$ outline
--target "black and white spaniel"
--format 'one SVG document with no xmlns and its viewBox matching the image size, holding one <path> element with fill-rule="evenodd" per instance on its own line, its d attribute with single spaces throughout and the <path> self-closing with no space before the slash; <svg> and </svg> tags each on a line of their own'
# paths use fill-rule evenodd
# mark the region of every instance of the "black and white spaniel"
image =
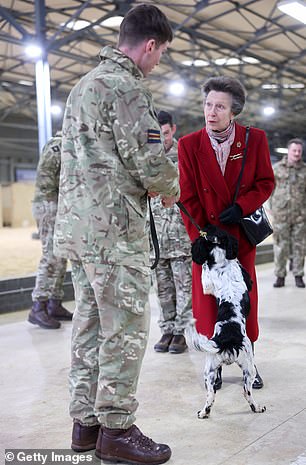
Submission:
<svg viewBox="0 0 306 465">
<path fill-rule="evenodd" d="M 224 364 L 228 365 L 236 362 L 243 371 L 244 395 L 253 412 L 264 412 L 266 408 L 257 404 L 252 396 L 252 387 L 256 374 L 251 343 L 246 333 L 246 321 L 250 308 L 249 290 L 251 290 L 252 283 L 249 275 L 239 262 L 237 258 L 238 250 L 238 240 L 223 230 L 212 225 L 208 225 L 202 232 L 201 236 L 192 245 L 192 260 L 202 266 L 202 285 L 204 294 L 212 294 L 216 298 L 218 313 L 213 335 L 211 339 L 199 334 L 193 323 L 186 331 L 188 342 L 197 350 L 206 352 L 206 361 L 204 371 L 205 384 L 207 391 L 206 405 L 198 412 L 198 418 L 208 418 L 215 399 L 216 390 L 214 386 L 218 368 Z"/>
</svg>

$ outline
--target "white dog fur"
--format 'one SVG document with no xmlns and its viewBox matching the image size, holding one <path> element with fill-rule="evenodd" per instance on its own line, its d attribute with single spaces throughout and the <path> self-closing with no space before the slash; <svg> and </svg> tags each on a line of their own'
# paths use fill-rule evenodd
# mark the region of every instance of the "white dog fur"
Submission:
<svg viewBox="0 0 306 465">
<path fill-rule="evenodd" d="M 206 405 L 198 412 L 198 418 L 208 418 L 215 399 L 216 391 L 214 385 L 218 368 L 224 364 L 228 365 L 237 362 L 243 373 L 244 395 L 253 412 L 264 412 L 266 408 L 256 403 L 252 394 L 252 386 L 255 379 L 256 373 L 251 342 L 246 334 L 246 320 L 250 306 L 248 288 L 251 284 L 248 274 L 241 266 L 237 258 L 226 258 L 235 256 L 234 248 L 230 241 L 237 240 L 224 231 L 211 226 L 205 240 L 200 238 L 202 257 L 196 256 L 197 252 L 192 251 L 194 261 L 202 263 L 202 285 L 204 294 L 212 294 L 217 299 L 218 315 L 214 330 L 213 338 L 209 339 L 197 332 L 193 322 L 186 331 L 187 341 L 197 350 L 206 352 L 206 361 L 204 371 L 204 378 L 207 391 Z M 238 250 L 238 243 L 236 249 Z"/>
</svg>

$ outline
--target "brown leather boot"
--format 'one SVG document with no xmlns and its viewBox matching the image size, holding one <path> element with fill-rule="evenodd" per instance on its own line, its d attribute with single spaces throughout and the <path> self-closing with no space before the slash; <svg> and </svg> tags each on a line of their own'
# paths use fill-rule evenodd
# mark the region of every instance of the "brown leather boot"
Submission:
<svg viewBox="0 0 306 465">
<path fill-rule="evenodd" d="M 72 318 L 73 314 L 71 313 L 66 309 L 62 306 L 62 301 L 58 299 L 54 299 L 52 298 L 48 300 L 47 305 L 47 309 L 49 316 L 57 320 L 72 320 Z"/>
<path fill-rule="evenodd" d="M 303 279 L 302 276 L 295 276 L 295 281 L 296 287 L 303 288 L 305 288 L 305 284 Z"/>
<path fill-rule="evenodd" d="M 132 425 L 129 429 L 125 430 L 121 429 L 111 429 L 103 427 L 103 435 L 100 430 L 95 453 L 97 457 L 103 460 L 111 462 L 126 462 L 130 464 L 136 464 L 143 465 L 147 464 L 156 465 L 164 463 L 169 460 L 171 454 L 171 450 L 168 445 L 155 443 L 152 439 L 143 435 L 136 425 Z"/>
<path fill-rule="evenodd" d="M 73 424 L 71 449 L 77 452 L 83 452 L 91 450 L 96 448 L 96 444 L 100 428 L 100 425 L 87 426 L 80 423 L 75 420 Z"/>
<path fill-rule="evenodd" d="M 61 324 L 53 318 L 47 314 L 47 302 L 45 301 L 34 301 L 33 304 L 32 308 L 28 316 L 28 321 L 33 324 L 39 325 L 41 327 L 45 329 L 56 329 L 60 328 Z"/>
<path fill-rule="evenodd" d="M 277 278 L 274 284 L 273 283 L 273 287 L 277 288 L 284 287 L 285 285 L 285 278 L 283 277 L 277 277 Z"/>
<path fill-rule="evenodd" d="M 161 338 L 154 346 L 154 350 L 157 352 L 167 352 L 169 348 L 169 346 L 173 337 L 173 334 L 170 334 L 166 333 L 168 334 L 163 334 Z"/>
<path fill-rule="evenodd" d="M 177 354 L 182 353 L 188 348 L 185 338 L 183 334 L 179 334 L 181 335 L 174 335 L 169 346 L 169 352 L 172 353 Z"/>
</svg>

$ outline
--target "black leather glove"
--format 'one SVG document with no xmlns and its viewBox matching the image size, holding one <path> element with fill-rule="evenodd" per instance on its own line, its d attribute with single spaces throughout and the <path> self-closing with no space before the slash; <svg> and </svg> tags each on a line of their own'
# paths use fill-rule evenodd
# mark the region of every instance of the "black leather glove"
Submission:
<svg viewBox="0 0 306 465">
<path fill-rule="evenodd" d="M 242 211 L 241 207 L 237 204 L 235 204 L 225 210 L 219 215 L 219 219 L 221 223 L 226 224 L 232 224 L 239 223 L 239 222 L 242 217 Z"/>
</svg>

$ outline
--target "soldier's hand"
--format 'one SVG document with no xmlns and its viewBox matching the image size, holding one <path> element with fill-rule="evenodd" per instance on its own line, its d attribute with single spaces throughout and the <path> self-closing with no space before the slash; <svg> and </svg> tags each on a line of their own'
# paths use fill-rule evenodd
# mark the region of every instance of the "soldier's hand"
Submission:
<svg viewBox="0 0 306 465">
<path fill-rule="evenodd" d="M 178 201 L 179 197 L 177 196 L 170 196 L 166 197 L 162 197 L 161 202 L 164 208 L 170 208 Z"/>
<path fill-rule="evenodd" d="M 159 196 L 159 194 L 155 192 L 148 192 L 148 196 L 152 198 L 154 198 L 158 196 Z"/>
</svg>

